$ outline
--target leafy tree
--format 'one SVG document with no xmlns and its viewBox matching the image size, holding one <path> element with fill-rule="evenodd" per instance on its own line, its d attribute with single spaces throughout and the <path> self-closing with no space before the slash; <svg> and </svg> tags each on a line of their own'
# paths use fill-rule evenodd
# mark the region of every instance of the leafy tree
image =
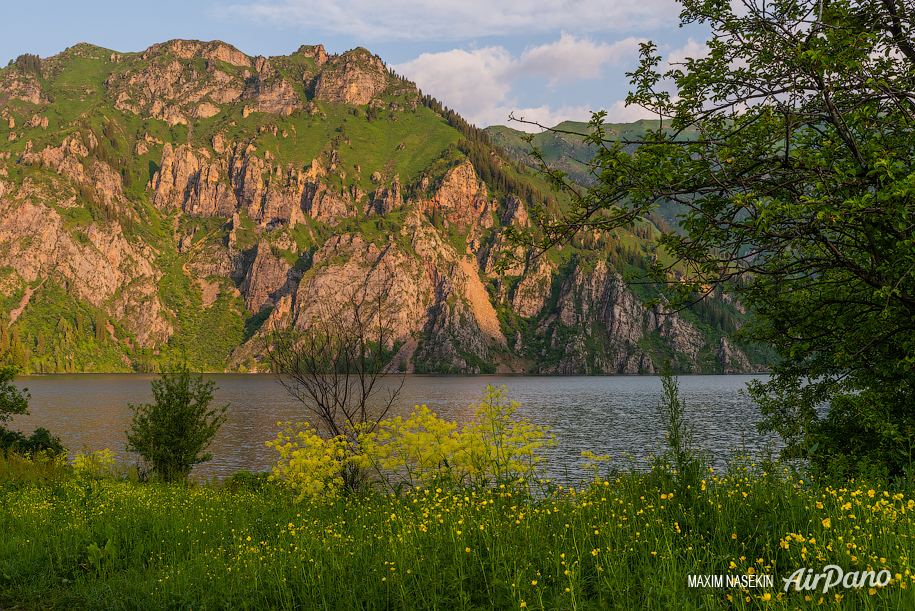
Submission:
<svg viewBox="0 0 915 611">
<path fill-rule="evenodd" d="M 225 413 L 228 405 L 213 409 L 208 408 L 213 399 L 214 381 L 203 382 L 202 376 L 192 379 L 189 369 L 185 363 L 173 374 L 164 373 L 151 383 L 154 403 L 128 406 L 133 413 L 131 428 L 127 433 L 127 450 L 138 453 L 151 467 L 154 474 L 166 483 L 186 480 L 193 466 L 211 460 L 213 455 L 205 451 L 226 418 Z"/>
<path fill-rule="evenodd" d="M 514 237 L 544 247 L 567 240 L 582 228 L 613 229 L 647 216 L 661 204 L 679 209 L 679 227 L 659 242 L 687 271 L 686 281 L 670 282 L 672 268 L 656 261 L 652 270 L 656 280 L 669 282 L 680 306 L 719 287 L 739 297 L 754 313 L 753 321 L 739 332 L 743 340 L 773 345 L 780 358 L 769 381 L 755 383 L 750 390 L 764 411 L 763 430 L 778 432 L 788 443 L 787 453 L 810 458 L 814 466 L 860 472 L 863 460 L 889 474 L 903 473 L 915 458 L 915 177 L 910 161 L 915 155 L 915 55 L 912 4 L 901 0 L 773 0 L 765 3 L 682 0 L 682 23 L 706 23 L 713 30 L 706 57 L 689 59 L 665 72 L 654 43 L 642 44 L 640 67 L 629 75 L 633 89 L 626 101 L 653 111 L 662 125 L 638 140 L 609 141 L 602 128 L 603 113 L 594 114 L 586 140 L 600 149 L 590 165 L 596 186 L 584 192 L 541 162 L 541 170 L 554 184 L 573 194 L 574 205 L 562 218 L 552 219 L 542 209 L 533 211 L 544 233 Z"/>
<path fill-rule="evenodd" d="M 19 371 L 19 367 L 15 365 L 0 367 L 0 450 L 5 451 L 12 450 L 23 453 L 35 454 L 41 452 L 53 455 L 59 455 L 66 451 L 62 445 L 59 437 L 54 436 L 46 429 L 39 427 L 28 437 L 18 431 L 7 431 L 4 425 L 15 415 L 29 415 L 28 402 L 31 397 L 27 388 L 19 389 L 11 383 Z"/>
<path fill-rule="evenodd" d="M 13 415 L 29 415 L 28 402 L 31 397 L 27 388 L 20 390 L 11 383 L 19 371 L 19 367 L 12 365 L 10 366 L 0 367 L 0 427 L 11 419 Z"/>
</svg>

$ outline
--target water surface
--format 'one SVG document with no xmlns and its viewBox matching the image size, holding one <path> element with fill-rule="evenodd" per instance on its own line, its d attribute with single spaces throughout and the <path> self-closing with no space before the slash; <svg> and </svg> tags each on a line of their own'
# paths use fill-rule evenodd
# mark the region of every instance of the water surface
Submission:
<svg viewBox="0 0 915 611">
<path fill-rule="evenodd" d="M 443 418 L 463 422 L 473 417 L 472 405 L 479 402 L 487 384 L 507 387 L 508 397 L 522 404 L 516 415 L 550 428 L 560 442 L 547 459 L 550 474 L 575 480 L 583 476 L 581 452 L 587 450 L 620 458 L 624 452 L 640 459 L 656 452 L 664 431 L 653 409 L 661 398 L 662 386 L 658 377 L 641 376 L 408 376 L 391 415 L 408 416 L 415 405 L 425 404 Z M 79 451 L 111 449 L 122 464 L 133 463 L 137 457 L 124 451 L 131 413 L 126 405 L 151 402 L 150 382 L 158 376 L 138 374 L 72 374 L 18 378 L 16 385 L 29 387 L 31 416 L 15 416 L 10 427 L 28 432 L 41 425 L 60 437 L 72 455 Z M 272 375 L 217 374 L 204 376 L 218 385 L 213 406 L 229 403 L 228 418 L 210 447 L 214 460 L 194 468 L 194 477 L 226 477 L 240 470 L 268 471 L 277 454 L 263 442 L 276 437 L 277 422 L 311 420 L 302 404 L 287 393 Z M 713 452 L 720 467 L 730 448 L 743 442 L 752 447 L 764 442 L 753 426 L 760 418 L 757 408 L 740 392 L 749 381 L 760 376 L 738 375 L 730 376 L 685 376 L 679 378 L 680 395 L 695 426 L 696 441 Z"/>
</svg>

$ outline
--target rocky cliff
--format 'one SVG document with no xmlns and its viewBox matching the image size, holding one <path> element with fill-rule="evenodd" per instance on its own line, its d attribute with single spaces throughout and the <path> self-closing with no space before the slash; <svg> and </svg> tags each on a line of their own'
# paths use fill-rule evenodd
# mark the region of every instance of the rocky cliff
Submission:
<svg viewBox="0 0 915 611">
<path fill-rule="evenodd" d="M 303 47 L 287 57 L 250 57 L 226 43 L 174 40 L 131 54 L 80 44 L 42 62 L 38 74 L 9 66 L 0 74 L 0 315 L 9 332 L 0 336 L 5 357 L 35 372 L 152 370 L 183 358 L 202 370 L 261 371 L 268 329 L 307 328 L 327 308 L 340 308 L 353 286 L 384 286 L 393 331 L 391 367 L 418 372 L 651 373 L 666 359 L 682 371 L 731 373 L 759 367 L 728 337 L 747 315 L 723 295 L 700 312 L 667 313 L 663 307 L 645 308 L 646 295 L 636 291 L 623 279 L 654 256 L 650 230 L 641 227 L 611 235 L 588 234 L 567 246 L 535 257 L 506 242 L 506 227 L 535 231 L 527 211 L 532 204 L 561 205 L 525 168 L 501 154 L 486 136 L 388 70 L 382 60 L 361 48 L 335 56 L 319 45 Z"/>
</svg>

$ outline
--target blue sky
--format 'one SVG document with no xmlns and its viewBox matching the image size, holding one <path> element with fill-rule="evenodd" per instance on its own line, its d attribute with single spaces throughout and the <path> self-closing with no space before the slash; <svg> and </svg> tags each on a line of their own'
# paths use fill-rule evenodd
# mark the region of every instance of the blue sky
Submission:
<svg viewBox="0 0 915 611">
<path fill-rule="evenodd" d="M 509 112 L 552 126 L 565 119 L 588 120 L 591 111 L 607 109 L 608 120 L 621 122 L 650 117 L 643 109 L 622 106 L 629 86 L 625 73 L 636 67 L 639 41 L 653 40 L 669 62 L 702 53 L 707 33 L 701 26 L 679 27 L 679 6 L 672 0 L 338 0 L 229 0 L 218 2 L 189 0 L 140 3 L 88 0 L 70 2 L 12 3 L 4 9 L 5 32 L 0 41 L 0 59 L 3 63 L 25 52 L 49 57 L 81 41 L 123 52 L 140 51 L 157 42 L 173 39 L 224 40 L 249 55 L 289 55 L 302 44 L 323 44 L 329 53 L 340 53 L 358 46 L 366 47 L 439 100 L 479 126 L 508 123 Z"/>
</svg>

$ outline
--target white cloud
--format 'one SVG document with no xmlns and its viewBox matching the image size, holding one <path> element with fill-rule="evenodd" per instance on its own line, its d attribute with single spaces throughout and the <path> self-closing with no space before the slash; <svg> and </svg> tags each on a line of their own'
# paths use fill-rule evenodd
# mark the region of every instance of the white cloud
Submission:
<svg viewBox="0 0 915 611">
<path fill-rule="evenodd" d="M 353 36 L 366 41 L 417 40 L 458 40 L 497 35 L 528 35 L 565 29 L 580 32 L 599 32 L 656 28 L 677 23 L 679 10 L 675 0 L 533 0 L 392 0 L 383 3 L 372 0 L 340 0 L 333 2 L 314 0 L 256 0 L 248 3 L 215 5 L 214 14 L 223 17 L 237 17 L 284 27 L 302 27 Z"/>
<path fill-rule="evenodd" d="M 510 113 L 536 120 L 550 126 L 567 119 L 588 120 L 591 112 L 583 106 L 563 106 L 557 109 L 547 106 L 520 108 L 515 87 L 516 80 L 529 75 L 543 76 L 552 85 L 602 77 L 602 66 L 617 65 L 621 60 L 637 55 L 639 39 L 629 38 L 613 44 L 601 43 L 563 33 L 558 41 L 526 49 L 519 57 L 515 58 L 504 47 L 494 46 L 470 50 L 457 49 L 438 53 L 426 53 L 413 60 L 394 66 L 397 72 L 416 82 L 423 91 L 434 96 L 447 105 L 456 109 L 468 120 L 481 126 L 506 122 Z"/>
<path fill-rule="evenodd" d="M 611 123 L 628 123 L 643 119 L 658 119 L 657 115 L 650 112 L 640 106 L 634 105 L 626 106 L 624 101 L 617 101 L 607 109 L 607 116 L 605 121 Z"/>
<path fill-rule="evenodd" d="M 687 58 L 700 59 L 707 57 L 710 50 L 705 42 L 701 43 L 690 37 L 686 45 L 680 48 L 669 52 L 667 59 L 668 68 L 678 68 L 677 64 L 682 64 Z"/>
<path fill-rule="evenodd" d="M 439 53 L 425 53 L 413 60 L 393 66 L 396 71 L 414 81 L 424 92 L 432 95 L 447 105 L 457 109 L 469 120 L 475 121 L 474 116 L 485 107 L 493 106 L 505 100 L 511 89 L 511 83 L 507 75 L 514 61 L 506 49 L 500 46 L 469 50 L 456 49 Z"/>
<path fill-rule="evenodd" d="M 603 43 L 598 44 L 586 38 L 581 38 L 562 32 L 560 40 L 525 50 L 519 59 L 515 71 L 517 75 L 537 74 L 549 77 L 551 86 L 558 82 L 567 83 L 583 79 L 596 79 L 602 76 L 601 67 L 605 64 L 618 65 L 622 59 L 637 56 L 640 43 L 647 40 L 630 37 L 610 45 Z"/>
</svg>

